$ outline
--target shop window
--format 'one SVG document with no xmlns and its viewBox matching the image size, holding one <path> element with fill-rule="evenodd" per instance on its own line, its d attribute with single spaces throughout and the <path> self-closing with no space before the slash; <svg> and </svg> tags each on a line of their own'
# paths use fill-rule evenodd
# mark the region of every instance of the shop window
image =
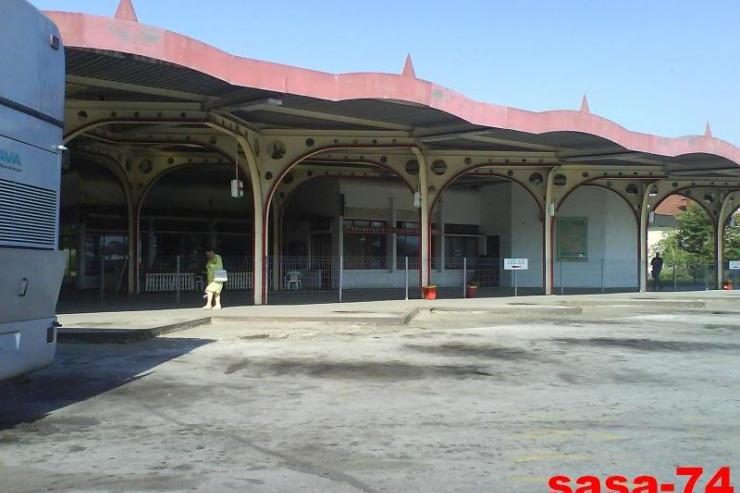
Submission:
<svg viewBox="0 0 740 493">
<path fill-rule="evenodd" d="M 396 246 L 397 268 L 405 268 L 405 258 L 409 257 L 409 268 L 418 268 L 418 260 L 420 249 L 420 243 L 419 224 L 416 222 L 398 222 L 396 232 Z"/>
<path fill-rule="evenodd" d="M 463 236 L 445 235 L 445 267 L 449 269 L 462 268 L 463 259 L 467 258 L 468 260 L 477 259 L 479 255 L 479 237 Z"/>
<path fill-rule="evenodd" d="M 343 246 L 344 256 L 344 268 L 350 270 L 378 270 L 387 269 L 387 238 L 389 230 L 385 221 L 362 220 L 344 220 L 344 242 Z"/>
</svg>

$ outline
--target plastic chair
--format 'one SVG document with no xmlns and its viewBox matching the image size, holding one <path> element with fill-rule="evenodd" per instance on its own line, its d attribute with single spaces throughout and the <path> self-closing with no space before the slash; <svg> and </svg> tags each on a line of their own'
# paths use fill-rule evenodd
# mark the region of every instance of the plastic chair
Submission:
<svg viewBox="0 0 740 493">
<path fill-rule="evenodd" d="M 296 291 L 302 289 L 302 276 L 301 272 L 297 271 L 290 271 L 286 273 L 286 289 L 292 291 Z"/>
</svg>

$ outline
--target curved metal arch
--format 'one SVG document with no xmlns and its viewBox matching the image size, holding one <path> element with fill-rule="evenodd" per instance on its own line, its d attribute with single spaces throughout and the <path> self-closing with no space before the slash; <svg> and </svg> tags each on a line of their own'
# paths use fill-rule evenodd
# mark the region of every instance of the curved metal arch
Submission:
<svg viewBox="0 0 740 493">
<path fill-rule="evenodd" d="M 120 118 L 104 118 L 106 119 L 95 120 L 87 124 L 77 128 L 64 135 L 62 142 L 65 145 L 80 136 L 91 130 L 110 124 L 129 124 L 133 125 L 150 124 L 201 124 L 206 125 L 211 122 L 209 120 L 197 119 L 142 119 Z"/>
<path fill-rule="evenodd" d="M 323 174 L 321 175 L 313 176 L 300 183 L 285 196 L 283 204 L 281 205 L 281 209 L 285 209 L 289 208 L 296 195 L 304 186 L 321 179 L 334 179 L 341 180 L 343 179 L 360 181 L 361 180 L 366 180 L 370 181 L 383 179 L 382 177 L 366 176 L 331 175 Z M 410 190 L 413 194 L 413 190 L 411 187 Z"/>
<path fill-rule="evenodd" d="M 735 213 L 736 212 L 740 210 L 740 200 L 735 207 L 728 214 L 727 218 L 725 218 L 724 222 L 723 227 L 727 227 L 728 224 L 732 218 Z M 740 188 L 737 189 L 733 189 L 728 192 L 728 195 L 740 193 Z"/>
<path fill-rule="evenodd" d="M 295 158 L 278 174 L 265 197 L 265 210 L 267 211 L 278 188 L 285 176 L 297 166 L 312 157 L 325 152 L 347 149 L 412 149 L 417 146 L 413 144 L 387 144 L 383 145 L 373 144 L 346 144 L 344 145 L 335 145 L 325 146 L 314 149 Z M 405 179 L 405 178 L 392 168 L 388 170 Z M 356 159 L 351 162 L 358 162 Z"/>
<path fill-rule="evenodd" d="M 430 210 L 430 214 L 434 212 L 439 200 L 444 192 L 457 180 L 464 175 L 469 174 L 474 170 L 488 167 L 489 169 L 493 166 L 489 163 L 482 163 L 477 165 L 473 165 L 453 175 L 443 184 L 441 189 L 437 191 L 434 199 L 432 202 Z M 541 215 L 544 214 L 544 207 L 533 191 L 526 186 L 523 181 L 509 176 L 498 171 L 496 171 L 490 175 L 493 176 L 497 176 L 519 185 L 530 195 L 537 205 Z"/>
<path fill-rule="evenodd" d="M 351 179 L 359 180 L 364 179 L 372 180 L 382 178 L 380 177 L 362 176 L 322 174 L 310 177 L 306 180 L 300 183 L 285 196 L 284 201 L 280 208 L 286 209 L 290 204 L 298 190 L 308 183 L 322 178 Z M 345 163 L 350 165 L 353 164 L 368 164 L 385 170 L 391 173 L 400 179 L 401 183 L 405 185 L 412 193 L 415 191 L 413 186 L 406 178 L 391 167 L 382 163 L 371 160 L 353 160 L 349 161 L 337 160 L 332 160 L 337 164 Z M 279 191 L 279 186 L 277 191 Z"/>
<path fill-rule="evenodd" d="M 132 206 L 135 200 L 132 188 L 127 176 L 124 170 L 116 159 L 110 156 L 90 151 L 82 151 L 78 150 L 73 152 L 73 154 L 84 155 L 90 155 L 93 159 L 89 161 L 111 173 L 118 182 L 124 194 L 124 197 L 127 203 L 127 211 L 131 205 Z"/>
<path fill-rule="evenodd" d="M 354 145 L 350 144 L 344 145 L 333 145 L 325 146 L 314 149 L 295 158 L 286 166 L 279 173 L 265 195 L 262 207 L 262 223 L 263 225 L 261 234 L 262 248 L 262 252 L 267 252 L 269 247 L 268 232 L 269 217 L 273 199 L 280 184 L 286 175 L 296 167 L 303 162 L 318 154 L 330 151 L 349 149 L 413 149 L 417 147 L 415 144 L 387 144 L 383 145 L 373 144 Z M 262 281 L 263 299 L 265 299 L 267 294 L 267 268 L 262 268 Z M 393 170 L 394 174 L 398 174 L 397 170 Z"/>
<path fill-rule="evenodd" d="M 640 218 L 638 211 L 628 199 L 627 197 L 620 192 L 606 185 L 600 184 L 595 182 L 605 178 L 599 177 L 579 184 L 566 192 L 556 205 L 556 212 L 563 205 L 568 197 L 575 191 L 580 188 L 589 186 L 604 189 L 609 191 L 620 197 L 628 206 L 628 208 L 632 211 L 639 228 Z"/>
<path fill-rule="evenodd" d="M 594 182 L 605 177 L 597 177 L 579 184 L 574 187 L 565 194 L 563 196 L 556 205 L 556 212 L 564 204 L 566 200 L 574 191 L 584 187 L 589 187 L 601 188 L 613 193 L 622 199 L 627 205 L 628 209 L 630 209 L 635 220 L 636 229 L 637 253 L 637 288 L 640 289 L 641 281 L 641 254 L 642 250 L 641 227 L 641 220 L 638 212 L 624 195 L 610 187 L 600 184 Z M 557 228 L 557 221 L 552 221 L 551 226 L 551 234 L 554 238 L 554 234 Z M 555 259 L 555 242 L 551 242 L 551 258 Z M 621 178 L 628 181 L 631 178 Z"/>
<path fill-rule="evenodd" d="M 178 164 L 174 164 L 171 166 L 162 170 L 154 175 L 152 175 L 150 180 L 142 190 L 139 196 L 136 211 L 137 217 L 139 217 L 142 211 L 145 202 L 148 195 L 155 186 L 166 176 L 188 168 L 197 169 L 203 166 L 217 166 L 231 169 L 232 163 L 204 163 L 200 164 L 196 163 L 182 163 Z M 239 168 L 240 176 L 244 175 L 244 171 L 241 166 Z"/>
<path fill-rule="evenodd" d="M 681 194 L 679 192 L 692 189 L 703 188 L 699 186 L 687 186 L 685 187 L 680 187 L 668 194 L 663 197 L 653 205 L 652 210 L 656 210 L 667 198 L 673 195 L 680 195 L 690 200 L 698 205 L 703 209 L 707 216 L 711 221 L 714 233 L 716 233 L 717 226 L 716 221 L 717 218 L 715 216 L 707 206 L 699 201 L 692 197 Z"/>
<path fill-rule="evenodd" d="M 453 175 L 444 183 L 433 199 L 429 213 L 431 217 L 443 194 L 451 185 L 461 177 L 478 169 L 485 168 L 492 168 L 491 163 L 480 163 L 476 165 L 472 165 Z M 538 207 L 541 218 L 544 218 L 545 211 L 543 205 L 532 190 L 525 185 L 521 180 L 509 176 L 497 171 L 490 176 L 497 176 L 518 185 L 528 193 Z M 545 253 L 545 222 L 543 219 L 542 234 L 542 277 L 543 289 L 546 289 L 546 281 L 547 261 Z M 431 237 L 429 244 L 431 249 Z M 431 267 L 429 276 L 431 277 Z"/>
</svg>

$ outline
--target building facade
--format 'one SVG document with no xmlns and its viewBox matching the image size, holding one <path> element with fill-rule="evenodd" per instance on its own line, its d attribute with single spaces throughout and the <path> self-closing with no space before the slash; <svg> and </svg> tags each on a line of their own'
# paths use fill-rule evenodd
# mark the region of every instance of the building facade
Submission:
<svg viewBox="0 0 740 493">
<path fill-rule="evenodd" d="M 413 297 L 424 284 L 462 294 L 467 284 L 475 284 L 481 294 L 508 293 L 514 284 L 526 292 L 551 294 L 576 290 L 646 290 L 648 283 L 648 230 L 660 203 L 674 194 L 693 198 L 705 207 L 715 227 L 714 244 L 722 246 L 724 227 L 740 203 L 740 149 L 710 134 L 671 139 L 633 132 L 590 112 L 585 96 L 580 109 L 538 113 L 480 102 L 416 77 L 410 57 L 400 74 L 330 74 L 237 57 L 182 35 L 139 23 L 131 1 L 123 0 L 113 18 L 61 12 L 46 13 L 59 26 L 67 53 L 66 147 L 62 197 L 62 244 L 68 254 L 67 287 L 71 290 L 102 289 L 135 294 L 179 288 L 197 290 L 202 284 L 202 250 L 213 247 L 223 255 L 231 275 L 228 286 L 261 305 L 275 296 L 333 292 L 338 289 L 380 297 L 402 295 L 409 285 Z M 719 286 L 726 275 L 727 260 L 717 247 L 712 286 Z M 504 258 L 527 258 L 529 269 L 515 274 L 503 269 Z M 243 197 L 232 198 L 232 179 L 243 183 Z"/>
</svg>

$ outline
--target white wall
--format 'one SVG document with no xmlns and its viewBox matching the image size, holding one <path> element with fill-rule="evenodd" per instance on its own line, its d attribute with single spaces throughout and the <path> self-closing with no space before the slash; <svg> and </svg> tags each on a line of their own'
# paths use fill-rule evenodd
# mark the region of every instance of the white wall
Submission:
<svg viewBox="0 0 740 493">
<path fill-rule="evenodd" d="M 518 272 L 518 285 L 522 287 L 536 287 L 543 288 L 543 244 L 544 240 L 543 219 L 540 209 L 532 196 L 520 185 L 511 183 L 511 246 L 509 255 L 514 258 L 527 258 L 529 270 Z"/>
<path fill-rule="evenodd" d="M 395 208 L 397 209 L 397 221 L 419 221 L 419 211 L 413 207 L 413 193 L 407 186 L 399 182 L 375 180 L 345 179 L 339 181 L 339 193 L 344 195 L 345 201 L 345 217 L 356 219 L 388 220 L 388 213 L 389 199 L 393 198 Z"/>
<path fill-rule="evenodd" d="M 481 202 L 481 233 L 488 236 L 499 236 L 500 242 L 500 254 L 501 258 L 505 258 L 509 256 L 511 251 L 511 223 L 510 219 L 511 209 L 511 182 L 485 186 L 480 188 Z M 491 256 L 491 251 L 486 253 Z"/>
<path fill-rule="evenodd" d="M 588 218 L 588 259 L 584 261 L 559 261 L 557 257 L 558 233 L 556 226 L 553 240 L 555 260 L 554 281 L 556 289 L 563 285 L 567 288 L 600 288 L 602 284 L 602 273 L 605 288 L 636 288 L 638 284 L 637 236 L 638 232 L 635 216 L 626 202 L 615 193 L 600 187 L 584 186 L 572 192 L 558 210 L 557 217 Z"/>
<path fill-rule="evenodd" d="M 475 225 L 480 225 L 482 220 L 482 200 L 480 192 L 476 190 L 455 190 L 449 189 L 443 193 L 441 200 L 443 201 L 442 212 L 442 219 L 444 223 Z"/>
</svg>

